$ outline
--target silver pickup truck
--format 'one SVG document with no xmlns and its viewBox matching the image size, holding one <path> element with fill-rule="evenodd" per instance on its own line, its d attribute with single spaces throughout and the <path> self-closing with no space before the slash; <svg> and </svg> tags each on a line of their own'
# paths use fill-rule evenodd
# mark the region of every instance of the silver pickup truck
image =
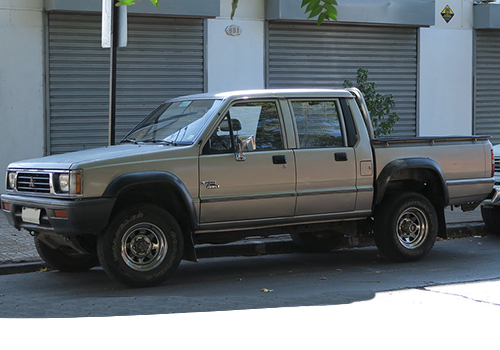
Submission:
<svg viewBox="0 0 500 350">
<path fill-rule="evenodd" d="M 414 261 L 422 258 L 432 249 L 437 236 L 446 235 L 444 212 L 445 206 L 461 206 L 465 210 L 472 210 L 485 199 L 493 196 L 493 165 L 491 144 L 486 136 L 394 138 L 374 138 L 363 97 L 357 89 L 344 90 L 263 90 L 194 95 L 172 99 L 162 104 L 133 129 L 119 145 L 11 163 L 7 169 L 6 194 L 1 196 L 1 207 L 11 225 L 34 233 L 36 246 L 41 257 L 52 268 L 64 271 L 81 271 L 100 265 L 110 277 L 129 286 L 153 286 L 165 280 L 176 270 L 182 258 L 196 262 L 195 245 L 201 243 L 224 243 L 252 236 L 290 234 L 297 246 L 310 251 L 332 250 L 345 235 L 371 235 L 382 254 L 394 261 Z"/>
</svg>

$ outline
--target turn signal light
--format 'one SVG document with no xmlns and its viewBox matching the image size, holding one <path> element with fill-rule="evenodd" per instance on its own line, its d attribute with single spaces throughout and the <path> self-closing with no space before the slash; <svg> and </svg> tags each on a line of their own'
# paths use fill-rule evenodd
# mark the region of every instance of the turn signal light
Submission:
<svg viewBox="0 0 500 350">
<path fill-rule="evenodd" d="M 54 213 L 55 217 L 60 218 L 67 218 L 68 216 L 67 217 L 67 212 L 64 210 L 54 210 Z"/>
<path fill-rule="evenodd" d="M 494 153 L 492 149 L 491 151 L 491 162 L 492 166 L 491 171 L 491 177 L 494 177 L 495 169 L 495 164 Z"/>
<path fill-rule="evenodd" d="M 81 194 L 83 193 L 82 184 L 82 174 L 81 172 L 77 172 L 76 174 L 75 172 L 75 194 Z"/>
</svg>

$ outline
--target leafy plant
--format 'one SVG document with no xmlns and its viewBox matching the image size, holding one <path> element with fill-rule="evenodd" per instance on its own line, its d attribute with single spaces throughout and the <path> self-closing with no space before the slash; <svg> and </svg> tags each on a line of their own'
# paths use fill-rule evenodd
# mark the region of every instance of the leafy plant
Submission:
<svg viewBox="0 0 500 350">
<path fill-rule="evenodd" d="M 337 21 L 337 12 L 336 5 L 338 7 L 337 0 L 302 0 L 301 8 L 306 7 L 305 12 L 306 14 L 309 13 L 309 18 L 314 18 L 312 17 L 318 16 L 317 23 L 319 26 L 324 20 L 328 20 Z M 116 6 L 125 6 L 134 5 L 136 2 L 136 0 L 121 0 L 116 3 Z M 231 19 L 233 19 L 237 8 L 239 0 L 232 0 L 231 5 L 232 9 L 231 14 Z M 152 4 L 158 8 L 159 6 L 159 0 L 150 0 Z M 144 0 L 138 0 L 140 2 Z"/>
<path fill-rule="evenodd" d="M 135 0 L 121 0 L 116 3 L 115 6 L 126 6 L 133 5 L 136 3 Z M 158 9 L 159 5 L 159 0 L 150 0 L 152 4 L 156 6 Z M 142 0 L 138 1 L 141 2 Z"/>
<path fill-rule="evenodd" d="M 305 14 L 309 13 L 309 19 L 318 16 L 317 23 L 319 27 L 325 19 L 336 21 L 337 19 L 337 11 L 336 7 L 338 4 L 336 0 L 303 0 L 301 6 L 302 8 L 306 7 Z"/>
<path fill-rule="evenodd" d="M 398 113 L 391 110 L 395 107 L 394 96 L 391 94 L 382 95 L 376 91 L 376 83 L 368 81 L 368 68 L 359 68 L 357 71 L 356 82 L 356 86 L 349 80 L 344 80 L 343 86 L 346 88 L 355 86 L 363 93 L 365 100 L 372 122 L 375 137 L 386 136 L 392 132 L 395 124 L 400 120 Z"/>
</svg>

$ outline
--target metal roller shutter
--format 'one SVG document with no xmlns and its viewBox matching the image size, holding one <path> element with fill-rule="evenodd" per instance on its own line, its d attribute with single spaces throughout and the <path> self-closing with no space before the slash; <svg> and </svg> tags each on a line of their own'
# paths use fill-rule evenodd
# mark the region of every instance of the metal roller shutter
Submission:
<svg viewBox="0 0 500 350">
<path fill-rule="evenodd" d="M 475 128 L 474 133 L 480 135 L 492 135 L 491 141 L 494 145 L 500 143 L 500 97 L 499 93 L 500 89 L 500 31 L 496 30 L 490 31 L 476 31 L 476 53 L 475 96 Z"/>
<path fill-rule="evenodd" d="M 318 27 L 316 24 L 300 23 L 270 22 L 268 32 L 268 84 L 269 88 L 297 87 L 340 88 L 346 78 L 355 82 L 356 71 L 362 67 L 369 69 L 369 80 L 376 82 L 379 92 L 383 94 L 392 93 L 396 102 L 396 109 L 400 117 L 392 136 L 416 136 L 417 58 L 417 28 L 330 24 L 326 23 Z"/>
<path fill-rule="evenodd" d="M 54 154 L 107 145 L 109 89 L 109 50 L 101 49 L 101 14 L 83 14 L 49 13 L 48 48 L 49 120 L 48 133 L 49 145 L 48 154 Z M 118 49 L 117 62 L 117 90 L 116 139 L 118 140 L 162 101 L 172 97 L 204 91 L 204 25 L 202 19 L 175 19 L 162 17 L 128 16 L 128 47 Z"/>
</svg>

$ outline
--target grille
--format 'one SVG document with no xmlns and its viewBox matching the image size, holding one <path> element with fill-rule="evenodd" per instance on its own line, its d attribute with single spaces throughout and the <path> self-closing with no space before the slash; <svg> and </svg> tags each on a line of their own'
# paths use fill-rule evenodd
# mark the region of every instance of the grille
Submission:
<svg viewBox="0 0 500 350">
<path fill-rule="evenodd" d="M 51 192 L 50 179 L 50 174 L 46 173 L 18 173 L 17 178 L 17 190 L 21 192 L 39 193 L 43 193 L 43 194 Z"/>
<path fill-rule="evenodd" d="M 495 165 L 495 172 L 499 173 L 500 171 L 500 157 L 495 157 L 494 163 Z"/>
</svg>

